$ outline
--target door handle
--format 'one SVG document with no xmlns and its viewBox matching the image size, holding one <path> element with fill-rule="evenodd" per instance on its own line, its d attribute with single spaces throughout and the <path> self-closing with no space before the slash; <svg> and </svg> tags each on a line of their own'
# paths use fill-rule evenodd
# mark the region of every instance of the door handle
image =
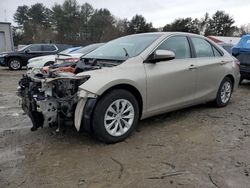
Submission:
<svg viewBox="0 0 250 188">
<path fill-rule="evenodd" d="M 220 65 L 224 65 L 228 63 L 227 61 L 222 61 L 221 60 Z"/>
<path fill-rule="evenodd" d="M 192 65 L 189 66 L 189 70 L 193 70 L 197 69 L 197 66 L 196 66 L 192 64 Z"/>
</svg>

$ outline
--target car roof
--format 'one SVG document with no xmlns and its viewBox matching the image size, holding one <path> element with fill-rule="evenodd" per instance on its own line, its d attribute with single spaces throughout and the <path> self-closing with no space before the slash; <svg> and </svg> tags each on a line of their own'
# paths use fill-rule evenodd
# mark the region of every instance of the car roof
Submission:
<svg viewBox="0 0 250 188">
<path fill-rule="evenodd" d="M 194 37 L 207 38 L 203 36 L 198 34 L 183 32 L 149 32 L 147 33 L 143 33 L 128 35 L 126 36 L 140 36 L 138 35 L 142 36 L 153 35 L 158 35 L 160 37 L 165 37 L 163 38 L 173 35 L 177 35 L 192 36 Z"/>
</svg>

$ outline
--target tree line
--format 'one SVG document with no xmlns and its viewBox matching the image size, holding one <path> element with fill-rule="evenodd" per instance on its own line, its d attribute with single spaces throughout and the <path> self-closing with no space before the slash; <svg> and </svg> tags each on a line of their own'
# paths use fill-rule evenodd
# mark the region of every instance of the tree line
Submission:
<svg viewBox="0 0 250 188">
<path fill-rule="evenodd" d="M 229 36 L 240 36 L 248 32 L 246 27 L 242 26 L 241 28 L 234 26 L 235 21 L 234 21 L 233 17 L 223 11 L 218 11 L 210 17 L 208 13 L 205 14 L 203 18 L 179 18 L 169 24 L 167 24 L 162 28 L 154 28 L 152 23 L 148 23 L 142 15 L 136 15 L 130 20 L 117 18 L 107 9 L 96 9 L 89 3 L 80 4 L 75 0 L 66 0 L 61 4 L 55 4 L 51 9 L 46 7 L 41 3 L 37 3 L 30 6 L 24 5 L 18 7 L 14 15 L 14 20 L 17 26 L 13 28 L 13 36 L 15 45 L 42 42 L 49 42 L 64 43 L 78 45 L 85 45 L 97 42 L 105 42 L 124 35 L 147 32 L 164 31 L 176 31 L 196 33 L 204 35 Z"/>
</svg>

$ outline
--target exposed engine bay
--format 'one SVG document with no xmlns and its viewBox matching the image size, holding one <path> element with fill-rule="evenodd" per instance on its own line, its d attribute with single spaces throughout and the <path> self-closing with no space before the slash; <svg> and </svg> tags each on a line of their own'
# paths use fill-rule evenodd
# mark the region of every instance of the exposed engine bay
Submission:
<svg viewBox="0 0 250 188">
<path fill-rule="evenodd" d="M 58 126 L 58 131 L 61 126 L 61 122 L 67 120 L 73 120 L 76 107 L 79 100 L 78 91 L 79 86 L 88 80 L 91 76 L 77 76 L 77 74 L 85 71 L 102 69 L 104 67 L 111 67 L 119 64 L 120 63 L 110 61 L 82 59 L 82 60 L 74 64 L 70 63 L 63 64 L 53 65 L 49 67 L 38 70 L 36 69 L 28 71 L 26 75 L 23 75 L 22 79 L 19 82 L 19 86 L 17 94 L 21 99 L 21 104 L 24 111 L 30 118 L 33 124 L 32 131 L 34 131 L 41 127 L 45 125 L 52 126 Z"/>
</svg>

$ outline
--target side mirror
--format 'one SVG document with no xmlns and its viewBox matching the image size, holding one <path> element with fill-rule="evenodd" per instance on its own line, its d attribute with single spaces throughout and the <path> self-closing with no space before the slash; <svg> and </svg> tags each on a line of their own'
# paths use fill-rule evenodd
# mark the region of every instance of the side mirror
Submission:
<svg viewBox="0 0 250 188">
<path fill-rule="evenodd" d="M 167 50 L 157 50 L 152 54 L 150 55 L 146 61 L 147 62 L 152 63 L 156 63 L 162 61 L 172 60 L 175 59 L 175 53 L 171 51 Z"/>
<path fill-rule="evenodd" d="M 27 49 L 23 52 L 28 53 L 30 52 L 30 49 Z"/>
</svg>

